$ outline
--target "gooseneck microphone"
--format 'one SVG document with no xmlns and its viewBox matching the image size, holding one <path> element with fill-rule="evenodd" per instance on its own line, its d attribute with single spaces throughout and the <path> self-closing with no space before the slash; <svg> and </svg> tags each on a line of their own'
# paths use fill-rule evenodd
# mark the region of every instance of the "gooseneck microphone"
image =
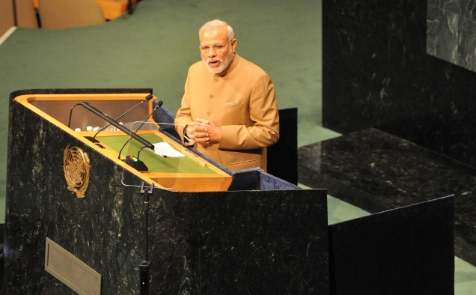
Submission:
<svg viewBox="0 0 476 295">
<path fill-rule="evenodd" d="M 116 117 L 116 121 L 118 120 L 140 105 L 143 103 L 148 101 L 153 98 L 153 94 L 151 93 L 144 98 L 144 99 L 127 111 L 117 118 Z M 70 110 L 68 122 L 68 127 L 70 127 L 71 123 L 73 109 L 77 106 L 82 104 L 80 103 L 76 103 L 78 104 L 73 105 L 71 109 Z M 90 138 L 95 138 L 99 132 L 110 126 L 112 124 L 108 124 L 97 132 L 94 136 Z"/>
<path fill-rule="evenodd" d="M 132 134 L 136 135 L 136 134 L 154 113 L 155 111 L 163 105 L 163 101 L 161 100 L 155 100 L 154 103 L 154 108 L 147 118 L 143 121 L 142 122 L 140 126 L 136 129 L 136 131 L 131 133 L 131 137 L 132 135 Z M 121 148 L 118 155 L 118 159 L 120 159 L 122 151 L 127 144 L 128 143 L 129 143 L 132 138 L 132 137 L 125 142 Z M 139 159 L 139 155 L 142 148 L 138 151 L 137 158 L 138 159 Z"/>
<path fill-rule="evenodd" d="M 68 128 L 70 128 L 72 116 L 72 113 L 75 107 L 79 105 L 81 105 L 81 103 L 76 103 L 78 104 L 73 105 L 70 110 L 68 122 Z"/>
<path fill-rule="evenodd" d="M 152 150 L 154 150 L 154 145 L 130 130 L 105 114 L 96 108 L 92 106 L 88 103 L 87 102 L 83 102 L 79 104 L 81 105 L 88 110 L 106 121 L 118 129 L 129 135 L 136 140 L 145 146 Z"/>
<path fill-rule="evenodd" d="M 154 94 L 150 93 L 144 99 L 124 113 L 114 120 L 117 121 L 126 115 L 139 106 L 145 102 L 146 102 L 150 101 L 153 97 L 153 95 Z M 92 138 L 95 138 L 98 134 L 99 133 L 104 130 L 108 127 L 111 126 L 111 123 L 110 123 L 105 126 L 97 131 Z"/>
</svg>

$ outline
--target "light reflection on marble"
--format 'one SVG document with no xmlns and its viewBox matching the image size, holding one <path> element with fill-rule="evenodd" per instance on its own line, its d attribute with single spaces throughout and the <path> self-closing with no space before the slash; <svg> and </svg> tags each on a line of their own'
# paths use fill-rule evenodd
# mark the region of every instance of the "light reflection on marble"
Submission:
<svg viewBox="0 0 476 295">
<path fill-rule="evenodd" d="M 427 52 L 428 54 L 473 71 L 476 71 L 476 38 L 475 34 L 476 30 L 476 16 L 474 13 L 476 9 L 475 1 L 457 0 L 449 0 L 445 1 L 437 0 L 427 0 Z"/>
</svg>

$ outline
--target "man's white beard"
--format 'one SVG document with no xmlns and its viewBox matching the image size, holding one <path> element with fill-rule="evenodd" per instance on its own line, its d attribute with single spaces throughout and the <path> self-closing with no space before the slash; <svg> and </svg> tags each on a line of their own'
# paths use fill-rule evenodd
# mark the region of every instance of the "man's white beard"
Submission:
<svg viewBox="0 0 476 295">
<path fill-rule="evenodd" d="M 230 47 L 230 49 L 228 55 L 223 59 L 215 58 L 213 59 L 207 58 L 207 60 L 202 59 L 205 63 L 210 72 L 214 74 L 218 74 L 222 72 L 226 69 L 227 69 L 230 64 L 233 60 L 234 54 Z M 218 61 L 220 62 L 220 66 L 218 68 L 214 68 L 209 65 L 210 60 L 211 61 Z"/>
</svg>

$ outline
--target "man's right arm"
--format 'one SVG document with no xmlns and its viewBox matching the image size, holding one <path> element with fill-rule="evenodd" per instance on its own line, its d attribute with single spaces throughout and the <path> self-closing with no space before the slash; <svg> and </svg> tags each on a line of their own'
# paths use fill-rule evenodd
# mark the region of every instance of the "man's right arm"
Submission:
<svg viewBox="0 0 476 295">
<path fill-rule="evenodd" d="M 181 103 L 181 106 L 177 112 L 175 119 L 175 128 L 181 139 L 184 143 L 186 140 L 184 137 L 184 129 L 187 125 L 188 123 L 192 121 L 191 111 L 190 106 L 189 83 L 189 78 L 190 72 L 189 72 L 185 83 L 184 92 Z"/>
</svg>

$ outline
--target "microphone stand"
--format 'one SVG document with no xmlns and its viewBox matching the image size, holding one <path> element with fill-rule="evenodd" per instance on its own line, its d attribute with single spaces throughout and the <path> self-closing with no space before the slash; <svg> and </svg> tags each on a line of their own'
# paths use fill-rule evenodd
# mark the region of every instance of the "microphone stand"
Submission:
<svg viewBox="0 0 476 295">
<path fill-rule="evenodd" d="M 143 103 L 149 101 L 153 98 L 153 94 L 151 93 L 150 93 L 144 99 L 124 113 L 117 118 L 116 117 L 116 121 L 118 120 Z M 70 110 L 68 122 L 68 128 L 71 125 L 72 113 L 75 107 L 82 104 L 83 103 L 78 103 L 74 105 L 73 106 Z M 94 139 L 97 135 L 97 134 L 111 125 L 111 123 L 102 128 L 98 131 L 96 133 L 93 137 Z"/>
<path fill-rule="evenodd" d="M 145 259 L 139 263 L 140 275 L 140 295 L 149 295 L 149 270 L 151 262 L 148 255 L 148 227 L 149 195 L 151 195 L 153 191 L 154 186 L 153 182 L 148 191 L 144 190 L 144 182 L 142 182 L 140 193 L 143 194 L 144 202 L 143 201 L 144 221 L 144 227 L 145 249 Z"/>
<path fill-rule="evenodd" d="M 143 103 L 146 102 L 151 101 L 149 100 L 153 98 L 153 95 L 151 94 L 149 94 L 140 102 L 131 108 L 127 111 L 125 112 L 117 118 L 114 120 L 116 121 L 120 119 Z M 95 138 L 98 134 L 99 133 L 111 125 L 110 123 L 99 130 L 94 134 L 93 138 Z"/>
<path fill-rule="evenodd" d="M 156 105 L 152 112 L 149 115 L 133 133 L 136 134 L 139 130 L 147 121 L 154 113 L 157 109 L 161 107 L 163 104 L 162 100 L 159 100 Z M 119 151 L 118 155 L 118 159 L 120 159 L 122 151 L 127 144 L 128 143 L 129 143 L 132 138 L 132 137 L 126 141 Z M 139 159 L 139 155 L 138 153 L 137 159 Z M 139 152 L 140 154 L 140 149 Z"/>
<path fill-rule="evenodd" d="M 152 150 L 154 150 L 154 145 L 149 142 L 135 133 L 131 131 L 131 130 L 120 124 L 113 119 L 109 117 L 108 116 L 86 102 L 83 102 L 79 105 L 83 105 L 82 106 L 96 115 L 100 117 L 118 129 L 129 135 L 143 145 L 147 147 Z"/>
</svg>

